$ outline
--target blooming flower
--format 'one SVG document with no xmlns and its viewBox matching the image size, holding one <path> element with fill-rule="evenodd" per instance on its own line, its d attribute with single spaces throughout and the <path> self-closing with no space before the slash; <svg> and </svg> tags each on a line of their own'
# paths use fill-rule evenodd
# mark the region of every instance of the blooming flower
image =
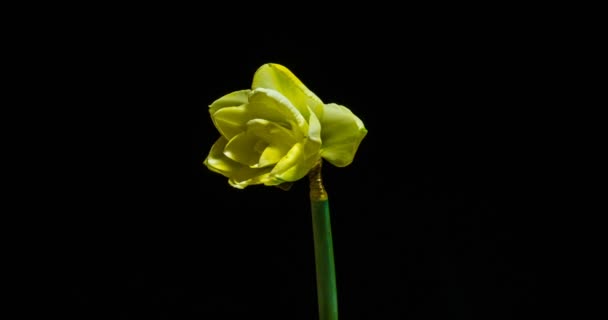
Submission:
<svg viewBox="0 0 608 320">
<path fill-rule="evenodd" d="M 298 180 L 305 176 L 321 157 L 337 167 L 344 167 L 351 163 L 360 143 L 367 133 L 362 121 L 345 107 L 334 103 L 325 104 L 296 77 L 292 72 L 282 65 L 271 63 L 262 66 L 255 72 L 251 89 L 232 92 L 214 101 L 208 108 L 214 124 L 221 136 L 212 147 L 204 163 L 211 170 L 228 177 L 230 185 L 241 189 L 249 185 L 262 184 L 270 186 Z"/>
</svg>

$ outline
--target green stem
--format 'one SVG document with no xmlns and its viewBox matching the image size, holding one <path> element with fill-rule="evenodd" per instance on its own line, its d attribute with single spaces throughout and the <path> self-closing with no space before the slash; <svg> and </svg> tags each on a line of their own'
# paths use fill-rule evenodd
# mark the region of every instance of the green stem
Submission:
<svg viewBox="0 0 608 320">
<path fill-rule="evenodd" d="M 336 280 L 332 238 L 329 207 L 328 197 L 323 187 L 321 176 L 321 162 L 319 161 L 309 174 L 310 182 L 310 192 L 313 230 L 315 255 L 318 303 L 319 309 L 319 320 L 338 320 L 338 314 Z"/>
</svg>

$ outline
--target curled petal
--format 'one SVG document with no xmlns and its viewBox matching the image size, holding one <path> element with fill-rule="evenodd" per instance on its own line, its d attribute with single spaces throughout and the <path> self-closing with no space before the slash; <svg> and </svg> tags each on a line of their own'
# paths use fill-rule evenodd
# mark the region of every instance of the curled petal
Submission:
<svg viewBox="0 0 608 320">
<path fill-rule="evenodd" d="M 271 167 L 263 168 L 253 168 L 239 163 L 225 156 L 223 152 L 228 142 L 226 138 L 220 137 L 214 144 L 207 158 L 205 159 L 204 164 L 212 171 L 223 175 L 229 178 L 229 184 L 236 188 L 242 189 L 249 185 L 258 184 L 277 185 L 281 183 L 280 181 L 270 178 Z"/>
<path fill-rule="evenodd" d="M 319 154 L 320 144 L 307 139 L 302 142 L 300 142 L 294 145 L 288 153 L 276 164 L 271 173 L 271 177 L 279 180 L 280 181 L 296 181 L 306 176 L 319 158 Z"/>
<path fill-rule="evenodd" d="M 352 161 L 360 143 L 367 133 L 367 129 L 364 126 L 363 122 L 348 109 L 345 107 L 332 103 L 325 106 L 325 113 L 321 125 L 323 129 L 321 135 L 323 146 L 322 144 L 321 156 L 335 166 L 342 167 L 349 165 Z"/>
<path fill-rule="evenodd" d="M 290 149 L 296 142 L 292 132 L 282 126 L 264 119 L 254 119 L 247 122 L 248 132 L 266 142 L 266 147 L 259 158 L 258 167 L 263 167 L 277 163 Z"/>
<path fill-rule="evenodd" d="M 242 132 L 230 140 L 225 147 L 223 152 L 225 156 L 237 162 L 251 167 L 256 165 L 259 159 L 261 152 L 265 146 L 260 147 L 259 143 L 260 139 L 248 132 Z"/>
<path fill-rule="evenodd" d="M 256 169 L 243 166 L 237 171 L 229 177 L 229 184 L 236 188 L 242 189 L 250 185 L 258 184 L 273 185 L 277 185 L 281 183 L 281 182 L 270 178 L 270 174 L 271 168 L 269 167 Z"/>
<path fill-rule="evenodd" d="M 307 120 L 309 117 L 309 111 L 308 107 L 310 107 L 320 120 L 323 116 L 323 102 L 298 79 L 292 72 L 282 65 L 274 63 L 269 63 L 260 67 L 254 75 L 252 89 L 264 88 L 273 90 L 282 93 L 300 112 Z"/>
<path fill-rule="evenodd" d="M 298 162 L 303 160 L 303 153 L 304 147 L 302 142 L 298 142 L 292 146 L 292 147 L 288 152 L 275 166 L 272 171 L 272 174 L 279 175 L 283 173 L 290 168 L 296 165 Z M 289 179 L 285 181 L 290 181 Z"/>
<path fill-rule="evenodd" d="M 230 173 L 235 171 L 242 165 L 225 156 L 223 152 L 226 145 L 229 141 L 224 137 L 220 137 L 213 145 L 209 154 L 205 160 L 204 163 L 211 171 L 219 173 L 227 177 L 231 174 Z"/>
<path fill-rule="evenodd" d="M 247 108 L 253 118 L 259 118 L 264 119 L 292 128 L 294 133 L 305 134 L 308 130 L 308 125 L 304 117 L 285 96 L 278 92 L 270 89 L 260 88 L 252 91 L 249 97 L 249 102 Z"/>
<path fill-rule="evenodd" d="M 273 145 L 271 144 L 266 147 L 259 158 L 258 167 L 265 167 L 279 162 L 283 157 L 283 156 L 287 154 L 290 149 L 287 145 Z"/>
<path fill-rule="evenodd" d="M 239 90 L 241 91 L 236 91 L 228 94 L 214 101 L 209 107 L 209 111 L 211 115 L 212 115 L 219 110 L 223 108 L 228 107 L 239 106 L 247 103 L 250 90 Z"/>
<path fill-rule="evenodd" d="M 278 144 L 290 146 L 294 144 L 296 140 L 292 131 L 274 122 L 269 121 L 265 119 L 252 119 L 247 122 L 247 130 L 251 132 L 254 135 L 262 139 L 270 144 Z"/>
<path fill-rule="evenodd" d="M 246 105 L 235 107 L 225 107 L 220 109 L 212 115 L 212 119 L 216 127 L 221 134 L 229 140 L 233 139 L 237 135 L 245 130 L 246 124 L 250 119 L 250 116 Z"/>
<path fill-rule="evenodd" d="M 321 124 L 319 120 L 314 112 L 310 112 L 309 123 L 308 138 L 313 141 L 319 143 L 317 144 L 321 144 Z"/>
</svg>

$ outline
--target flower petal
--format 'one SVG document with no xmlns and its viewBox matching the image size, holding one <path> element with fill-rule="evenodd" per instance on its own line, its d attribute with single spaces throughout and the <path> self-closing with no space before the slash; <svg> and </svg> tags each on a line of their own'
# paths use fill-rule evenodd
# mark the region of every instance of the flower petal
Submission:
<svg viewBox="0 0 608 320">
<path fill-rule="evenodd" d="M 230 177 L 229 182 L 230 185 L 236 188 L 242 189 L 250 185 L 260 184 L 271 185 L 277 185 L 281 183 L 280 181 L 270 179 L 270 174 L 271 168 L 269 167 L 256 169 L 243 166 L 238 170 L 233 173 Z"/>
<path fill-rule="evenodd" d="M 320 120 L 323 116 L 323 102 L 311 91 L 288 69 L 280 64 L 272 63 L 268 63 L 259 68 L 254 75 L 252 86 L 254 90 L 260 88 L 272 89 L 281 93 L 295 106 L 306 119 L 310 118 L 308 107 L 310 107 Z"/>
<path fill-rule="evenodd" d="M 294 144 L 285 156 L 281 159 L 273 169 L 273 173 L 278 173 L 283 172 L 296 164 L 300 160 L 303 158 L 303 142 L 299 142 Z"/>
<path fill-rule="evenodd" d="M 326 105 L 324 117 L 321 122 L 322 130 L 321 135 L 322 143 L 321 156 L 335 166 L 342 167 L 349 165 L 352 161 L 360 143 L 367 133 L 367 131 L 362 121 L 349 110 L 346 107 L 331 103 Z"/>
<path fill-rule="evenodd" d="M 239 90 L 241 91 L 236 91 L 228 94 L 214 101 L 209 107 L 209 111 L 211 115 L 212 115 L 219 110 L 223 108 L 228 107 L 239 106 L 247 103 L 250 90 Z"/>
<path fill-rule="evenodd" d="M 315 163 L 319 158 L 319 154 L 320 144 L 307 139 L 303 142 L 300 142 L 294 145 L 291 149 L 275 166 L 270 174 L 270 177 L 282 181 L 296 181 L 306 176 Z"/>
<path fill-rule="evenodd" d="M 284 145 L 268 145 L 262 153 L 259 158 L 258 167 L 265 167 L 279 162 L 288 152 L 290 148 Z"/>
<path fill-rule="evenodd" d="M 244 131 L 246 127 L 246 123 L 251 119 L 250 114 L 247 109 L 247 105 L 244 105 L 236 107 L 225 107 L 220 109 L 211 115 L 215 126 L 220 133 L 229 140 L 233 139 L 236 135 Z"/>
<path fill-rule="evenodd" d="M 227 177 L 233 172 L 237 170 L 242 165 L 226 157 L 223 152 L 226 145 L 229 141 L 224 137 L 220 137 L 213 145 L 209 154 L 203 163 L 213 172 L 219 173 Z"/>
<path fill-rule="evenodd" d="M 256 165 L 259 159 L 261 152 L 265 147 L 260 148 L 258 144 L 259 138 L 254 135 L 247 132 L 242 132 L 230 140 L 225 147 L 223 152 L 225 156 L 237 162 L 251 167 Z"/>
<path fill-rule="evenodd" d="M 314 112 L 310 112 L 310 115 L 308 123 L 309 124 L 308 137 L 309 139 L 318 143 L 321 144 L 321 125 L 318 118 Z"/>
<path fill-rule="evenodd" d="M 249 97 L 249 103 L 246 108 L 253 118 L 258 118 L 265 119 L 290 128 L 295 129 L 294 126 L 300 131 L 294 129 L 294 133 L 305 134 L 308 130 L 308 125 L 304 117 L 297 108 L 296 109 L 289 100 L 279 92 L 268 89 L 260 88 L 252 91 Z"/>
<path fill-rule="evenodd" d="M 252 119 L 247 124 L 247 129 L 250 134 L 254 135 L 268 144 L 259 158 L 258 167 L 263 167 L 277 163 L 290 149 L 296 142 L 292 132 L 289 130 L 273 122 L 262 119 Z"/>
<path fill-rule="evenodd" d="M 251 132 L 254 135 L 262 139 L 270 144 L 283 144 L 289 146 L 289 147 L 296 143 L 296 140 L 292 131 L 274 122 L 269 121 L 264 119 L 253 119 L 247 122 L 247 130 Z"/>
<path fill-rule="evenodd" d="M 226 157 L 223 152 L 228 142 L 225 137 L 220 137 L 214 144 L 207 158 L 205 159 L 204 164 L 212 171 L 223 175 L 229 178 L 229 184 L 236 188 L 242 189 L 246 186 L 256 184 L 277 185 L 281 183 L 281 181 L 270 178 L 271 167 L 263 168 L 251 168 Z"/>
</svg>

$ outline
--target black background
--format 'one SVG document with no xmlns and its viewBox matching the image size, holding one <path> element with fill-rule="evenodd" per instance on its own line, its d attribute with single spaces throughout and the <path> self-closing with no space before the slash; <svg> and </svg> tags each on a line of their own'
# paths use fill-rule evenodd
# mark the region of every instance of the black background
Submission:
<svg viewBox="0 0 608 320">
<path fill-rule="evenodd" d="M 254 71 L 265 62 L 283 63 L 325 102 L 344 104 L 363 120 L 369 132 L 350 167 L 324 166 L 325 184 L 330 196 L 341 319 L 520 319 L 534 314 L 536 302 L 536 216 L 525 206 L 537 180 L 531 172 L 533 143 L 525 135 L 533 124 L 534 93 L 541 56 L 537 49 L 541 37 L 508 19 L 445 19 L 431 17 L 412 22 L 396 20 L 384 30 L 338 24 L 319 33 L 272 26 L 229 29 L 222 24 L 201 24 L 198 19 L 160 18 L 122 21 L 117 25 L 110 19 L 76 32 L 70 25 L 70 35 L 58 43 L 51 42 L 66 80 L 59 85 L 66 94 L 66 107 L 56 109 L 69 125 L 61 126 L 61 177 L 69 183 L 53 200 L 63 212 L 53 217 L 56 227 L 53 263 L 63 271 L 57 281 L 67 290 L 63 304 L 66 316 L 81 319 L 315 319 L 317 315 L 312 235 L 307 180 L 298 181 L 290 191 L 260 186 L 239 190 L 230 187 L 225 178 L 210 171 L 201 163 L 217 137 L 206 106 L 226 93 L 250 87 Z"/>
</svg>

